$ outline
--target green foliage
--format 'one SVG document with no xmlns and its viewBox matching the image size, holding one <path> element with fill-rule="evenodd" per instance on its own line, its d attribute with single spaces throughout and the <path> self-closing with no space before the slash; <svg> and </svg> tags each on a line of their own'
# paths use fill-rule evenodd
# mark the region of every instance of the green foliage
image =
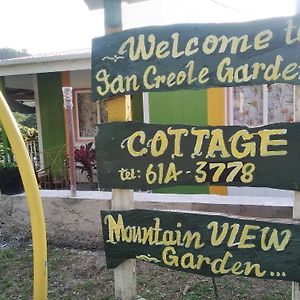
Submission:
<svg viewBox="0 0 300 300">
<path fill-rule="evenodd" d="M 38 131 L 34 128 L 30 128 L 26 126 L 20 125 L 19 123 L 19 128 L 21 132 L 22 136 L 24 140 L 25 141 L 30 142 L 28 141 L 32 141 L 36 139 L 38 135 Z"/>
<path fill-rule="evenodd" d="M 37 128 L 36 115 L 34 114 L 25 114 L 17 112 L 14 112 L 13 114 L 18 124 L 31 128 Z"/>
<path fill-rule="evenodd" d="M 3 141 L 4 136 L 2 136 L 6 133 L 4 132 L 1 126 L 0 127 L 0 168 L 6 167 L 9 168 L 16 167 L 16 163 L 13 160 L 13 155 L 12 150 L 10 144 L 6 145 Z M 27 120 L 27 116 L 22 114 L 18 114 L 16 120 L 17 118 L 19 128 L 21 132 L 23 138 L 25 142 L 29 142 L 34 140 L 36 139 L 38 135 L 38 131 L 33 127 L 28 127 L 24 125 L 20 124 Z"/>
<path fill-rule="evenodd" d="M 29 56 L 30 55 L 27 51 L 27 49 L 22 49 L 21 51 L 10 48 L 0 48 L 0 59 L 7 59 L 21 57 Z"/>
</svg>

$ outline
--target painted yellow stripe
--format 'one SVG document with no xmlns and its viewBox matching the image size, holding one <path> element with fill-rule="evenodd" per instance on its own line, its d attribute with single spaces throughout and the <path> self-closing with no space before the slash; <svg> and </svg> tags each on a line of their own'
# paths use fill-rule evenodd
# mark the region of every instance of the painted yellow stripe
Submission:
<svg viewBox="0 0 300 300">
<path fill-rule="evenodd" d="M 125 121 L 126 121 L 126 109 L 125 96 L 121 96 L 121 97 L 112 98 L 106 101 L 108 117 L 108 122 Z"/>
<path fill-rule="evenodd" d="M 48 281 L 47 270 L 47 249 L 46 230 L 43 207 L 38 186 L 32 164 L 28 155 L 28 153 L 19 129 L 10 109 L 0 90 L 0 120 L 2 123 L 12 148 L 12 150 L 16 159 L 23 183 L 27 198 L 27 204 L 30 215 L 32 235 L 34 264 L 34 300 L 46 300 L 47 298 Z"/>
<path fill-rule="evenodd" d="M 223 88 L 212 88 L 207 90 L 208 104 L 208 125 L 214 126 L 218 126 L 225 125 L 225 89 Z M 229 194 L 227 192 L 227 187 L 223 186 L 210 186 L 209 189 L 209 194 L 225 195 Z"/>
</svg>

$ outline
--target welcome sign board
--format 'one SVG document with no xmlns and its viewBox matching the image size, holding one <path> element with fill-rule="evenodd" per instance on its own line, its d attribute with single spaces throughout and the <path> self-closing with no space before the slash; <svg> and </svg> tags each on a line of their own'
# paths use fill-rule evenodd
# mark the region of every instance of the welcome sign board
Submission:
<svg viewBox="0 0 300 300">
<path fill-rule="evenodd" d="M 278 18 L 241 23 L 227 24 L 182 24 L 154 27 L 147 27 L 128 30 L 93 39 L 92 46 L 92 100 L 101 100 L 115 96 L 140 92 L 162 91 L 184 89 L 195 89 L 222 86 L 231 86 L 280 82 L 293 83 L 299 84 L 300 44 L 299 28 L 300 24 L 300 15 L 292 17 Z"/>
<path fill-rule="evenodd" d="M 266 279 L 277 279 L 291 281 L 300 281 L 300 255 L 299 246 L 300 228 L 299 223 L 290 224 L 267 222 L 233 218 L 216 215 L 204 215 L 192 213 L 184 213 L 147 210 L 131 210 L 129 211 L 102 211 L 101 216 L 107 264 L 108 268 L 115 268 L 128 258 L 135 258 L 154 263 L 167 268 L 209 276 L 233 275 L 254 277 Z"/>
<path fill-rule="evenodd" d="M 251 128 L 236 126 L 203 127 L 199 126 L 175 125 L 159 125 L 134 122 L 125 123 L 110 123 L 98 125 L 98 132 L 96 136 L 96 154 L 98 170 L 97 170 L 99 185 L 104 188 L 113 188 L 145 190 L 150 190 L 158 187 L 180 185 L 220 185 L 268 187 L 300 191 L 300 123 L 280 123 L 262 127 Z"/>
</svg>

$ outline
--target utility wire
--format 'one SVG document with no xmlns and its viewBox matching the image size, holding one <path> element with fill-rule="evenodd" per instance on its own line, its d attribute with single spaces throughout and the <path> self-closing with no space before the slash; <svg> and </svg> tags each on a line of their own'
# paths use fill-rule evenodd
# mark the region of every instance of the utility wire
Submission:
<svg viewBox="0 0 300 300">
<path fill-rule="evenodd" d="M 208 0 L 211 1 L 213 3 L 223 7 L 227 9 L 228 9 L 240 12 L 247 13 L 251 13 L 251 11 L 245 10 L 241 10 L 237 8 L 233 7 L 230 6 L 220 2 L 216 0 Z"/>
</svg>

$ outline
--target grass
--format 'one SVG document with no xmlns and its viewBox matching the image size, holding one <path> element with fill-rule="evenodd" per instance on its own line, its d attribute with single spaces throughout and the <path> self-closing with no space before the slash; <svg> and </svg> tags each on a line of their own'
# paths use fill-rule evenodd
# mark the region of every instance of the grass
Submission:
<svg viewBox="0 0 300 300">
<path fill-rule="evenodd" d="M 95 252 L 67 249 L 49 248 L 48 253 L 49 287 L 48 292 L 48 299 L 61 299 L 65 300 L 72 299 L 92 299 L 114 300 L 114 283 L 113 270 L 107 270 L 105 266 L 105 257 L 103 252 Z M 153 300 L 165 299 L 170 300 L 197 300 L 216 299 L 211 278 L 160 268 L 152 264 L 141 262 L 137 262 L 137 291 L 141 298 Z M 0 249 L 0 300 L 13 299 L 32 299 L 33 276 L 32 271 L 32 247 L 17 247 L 19 248 Z M 291 298 L 291 283 L 279 281 L 252 279 L 253 278 L 223 276 L 215 279 L 221 299 L 229 299 L 286 300 Z"/>
</svg>

